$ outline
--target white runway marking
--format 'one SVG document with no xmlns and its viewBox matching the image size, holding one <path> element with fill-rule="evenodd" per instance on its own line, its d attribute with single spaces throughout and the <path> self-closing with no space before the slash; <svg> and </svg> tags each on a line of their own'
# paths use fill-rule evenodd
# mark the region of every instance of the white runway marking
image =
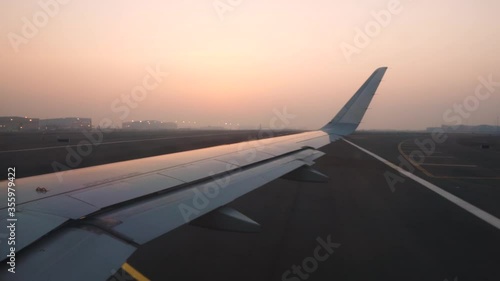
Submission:
<svg viewBox="0 0 500 281">
<path fill-rule="evenodd" d="M 444 158 L 455 159 L 455 157 L 451 156 L 425 156 L 425 158 Z"/>
<path fill-rule="evenodd" d="M 500 230 L 500 219 L 475 206 L 452 194 L 429 182 L 405 170 L 381 157 L 351 142 L 345 139 L 342 139 L 346 142 L 357 148 L 392 168 L 396 170 L 400 173 L 413 180 L 446 199 L 489 224 Z"/>
<path fill-rule="evenodd" d="M 421 163 L 420 166 L 440 166 L 457 167 L 478 167 L 477 165 L 461 164 L 447 164 L 429 163 Z"/>
<path fill-rule="evenodd" d="M 179 139 L 193 137 L 219 136 L 225 135 L 229 135 L 232 133 L 229 133 L 225 134 L 206 134 L 202 135 L 180 136 L 176 137 L 154 138 L 146 139 L 126 140 L 122 141 L 104 142 L 99 144 L 98 146 L 105 145 L 113 144 L 126 143 L 134 142 L 149 141 L 162 140 Z M 34 148 L 22 149 L 12 150 L 0 151 L 0 153 L 10 153 L 14 152 L 33 151 L 39 150 L 56 149 L 68 147 L 75 147 L 80 146 L 77 144 L 75 145 L 64 145 L 58 146 L 44 147 Z M 86 139 L 81 139 L 84 140 L 88 140 Z M 232 134 L 236 134 L 238 133 L 234 133 Z"/>
</svg>

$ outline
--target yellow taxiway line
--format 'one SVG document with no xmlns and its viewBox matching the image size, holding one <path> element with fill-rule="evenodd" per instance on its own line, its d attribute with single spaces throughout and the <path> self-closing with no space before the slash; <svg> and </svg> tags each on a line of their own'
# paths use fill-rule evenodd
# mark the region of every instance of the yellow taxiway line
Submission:
<svg viewBox="0 0 500 281">
<path fill-rule="evenodd" d="M 422 165 L 433 166 L 440 166 L 438 165 L 447 166 L 468 167 L 472 168 L 473 167 L 477 167 L 477 165 L 462 165 L 454 164 L 456 165 L 450 164 L 438 164 L 424 163 L 420 164 L 416 163 L 413 161 L 411 159 L 408 155 L 404 153 L 403 148 L 402 146 L 404 142 L 411 140 L 411 139 L 401 141 L 398 145 L 398 149 L 401 155 L 410 163 L 416 168 L 426 175 L 432 178 L 447 179 L 479 179 L 496 180 L 500 179 L 500 177 L 477 177 L 461 176 L 457 177 L 453 176 L 437 176 L 431 173 L 427 170 L 420 166 Z M 433 154 L 434 154 L 438 152 L 434 152 Z"/>
<path fill-rule="evenodd" d="M 150 279 L 149 279 L 142 274 L 129 264 L 128 263 L 124 263 L 122 266 L 122 269 L 138 281 L 150 281 Z"/>
</svg>

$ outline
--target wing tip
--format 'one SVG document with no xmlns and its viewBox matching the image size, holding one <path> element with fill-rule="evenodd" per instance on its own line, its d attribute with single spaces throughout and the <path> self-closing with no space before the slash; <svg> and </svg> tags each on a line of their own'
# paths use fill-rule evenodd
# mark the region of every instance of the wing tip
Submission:
<svg viewBox="0 0 500 281">
<path fill-rule="evenodd" d="M 388 68 L 387 66 L 383 66 L 376 69 L 372 74 L 337 114 L 331 121 L 320 129 L 329 133 L 329 134 L 346 135 L 355 131 L 362 119 L 384 75 Z M 361 96 L 361 100 L 357 99 Z"/>
</svg>

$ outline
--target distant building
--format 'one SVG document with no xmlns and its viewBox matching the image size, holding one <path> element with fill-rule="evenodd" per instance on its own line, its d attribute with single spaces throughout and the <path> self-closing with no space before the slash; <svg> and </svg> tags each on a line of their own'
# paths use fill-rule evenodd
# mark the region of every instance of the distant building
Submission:
<svg viewBox="0 0 500 281">
<path fill-rule="evenodd" d="M 227 129 L 222 126 L 205 126 L 207 127 L 203 127 L 197 128 L 200 130 L 225 130 Z"/>
<path fill-rule="evenodd" d="M 39 121 L 41 121 L 37 118 L 21 117 L 10 116 L 6 116 L 8 117 L 0 117 L 0 131 L 12 132 L 25 131 L 35 131 L 39 130 Z"/>
<path fill-rule="evenodd" d="M 137 121 L 123 122 L 122 127 L 122 129 L 139 130 L 153 130 L 172 129 L 177 129 L 177 124 L 173 122 L 165 122 L 154 120 L 140 120 L 142 121 Z"/>
<path fill-rule="evenodd" d="M 40 124 L 39 125 L 41 130 L 72 130 L 87 129 L 91 129 L 92 125 L 91 118 L 69 117 L 65 118 L 61 118 L 45 119 L 40 120 Z"/>
</svg>

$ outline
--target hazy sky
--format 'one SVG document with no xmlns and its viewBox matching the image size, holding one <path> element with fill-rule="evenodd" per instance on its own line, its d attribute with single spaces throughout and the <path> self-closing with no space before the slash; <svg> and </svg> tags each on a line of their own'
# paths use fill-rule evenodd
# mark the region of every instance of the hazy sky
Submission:
<svg viewBox="0 0 500 281">
<path fill-rule="evenodd" d="M 0 115 L 28 116 L 44 118 L 69 116 L 92 117 L 94 124 L 106 117 L 119 124 L 122 120 L 153 119 L 165 121 L 190 120 L 202 125 L 215 125 L 226 122 L 267 127 L 277 111 L 284 111 L 295 116 L 289 119 L 289 126 L 314 129 L 321 126 L 329 120 L 378 66 L 389 66 L 388 70 L 361 128 L 368 129 L 418 129 L 458 120 L 453 104 L 468 103 L 458 119 L 464 124 L 495 124 L 500 112 L 500 85 L 494 83 L 479 89 L 481 100 L 474 95 L 481 78 L 500 82 L 500 1 L 493 0 L 393 1 L 315 1 L 281 0 L 269 1 L 219 0 L 137 1 L 126 0 L 102 1 L 13 0 L 0 2 L 0 92 L 1 98 Z M 160 71 L 156 81 L 150 73 Z"/>
</svg>

